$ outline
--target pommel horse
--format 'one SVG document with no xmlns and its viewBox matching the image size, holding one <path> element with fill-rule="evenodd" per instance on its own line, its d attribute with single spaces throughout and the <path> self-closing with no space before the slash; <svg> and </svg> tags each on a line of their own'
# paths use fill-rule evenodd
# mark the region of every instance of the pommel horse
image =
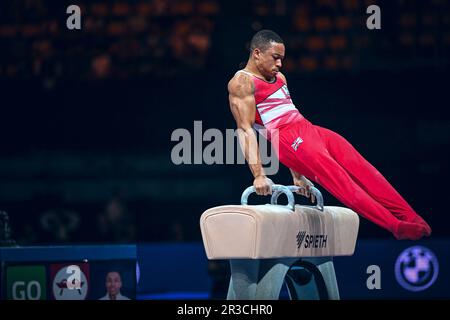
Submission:
<svg viewBox="0 0 450 320">
<path fill-rule="evenodd" d="M 332 256 L 349 256 L 354 253 L 359 225 L 359 216 L 353 211 L 344 207 L 324 206 L 322 194 L 317 188 L 312 188 L 311 192 L 317 199 L 317 206 L 296 205 L 293 193 L 300 187 L 276 185 L 272 186 L 271 204 L 262 205 L 248 205 L 248 196 L 256 191 L 252 185 L 243 192 L 240 205 L 225 205 L 209 209 L 201 215 L 200 224 L 203 242 L 208 259 L 226 259 L 230 260 L 231 274 L 227 300 L 278 300 L 284 281 L 291 300 L 340 300 Z M 286 194 L 288 201 L 288 205 L 280 205 L 276 202 L 281 194 Z"/>
</svg>

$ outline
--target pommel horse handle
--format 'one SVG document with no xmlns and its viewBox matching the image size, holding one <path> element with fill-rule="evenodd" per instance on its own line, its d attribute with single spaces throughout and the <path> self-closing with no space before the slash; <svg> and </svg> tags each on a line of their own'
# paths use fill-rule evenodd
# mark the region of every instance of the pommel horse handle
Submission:
<svg viewBox="0 0 450 320">
<path fill-rule="evenodd" d="M 324 204 L 323 197 L 320 191 L 316 188 L 311 186 L 310 191 L 315 197 L 316 199 L 316 209 L 317 209 L 323 212 L 324 210 Z M 277 205 L 277 201 L 279 196 L 283 193 L 277 190 L 275 190 L 272 194 L 271 200 L 271 204 L 276 205 Z M 296 192 L 301 189 L 306 190 L 304 189 L 306 188 L 293 185 L 289 186 L 285 186 L 291 193 Z"/>
<path fill-rule="evenodd" d="M 295 199 L 293 193 L 299 190 L 305 188 L 292 185 L 290 186 L 286 186 L 275 184 L 272 187 L 272 191 L 271 204 L 277 205 L 278 197 L 282 194 L 286 195 L 288 199 L 288 204 L 284 206 L 293 211 L 295 211 Z M 316 207 L 319 210 L 323 212 L 324 208 L 323 197 L 320 191 L 317 188 L 313 187 L 310 189 L 311 193 L 315 196 L 317 204 Z M 256 192 L 254 185 L 246 188 L 242 194 L 241 199 L 241 205 L 248 205 L 248 198 L 251 194 Z"/>
<path fill-rule="evenodd" d="M 274 184 L 272 186 L 272 194 L 276 193 L 279 195 L 283 193 L 287 196 L 288 200 L 288 204 L 285 206 L 292 211 L 295 211 L 295 201 L 294 196 L 291 190 L 287 187 L 282 185 Z M 241 205 L 247 205 L 248 203 L 248 199 L 249 195 L 256 192 L 255 187 L 253 186 L 249 186 L 251 187 L 246 188 L 242 194 L 241 199 Z"/>
</svg>

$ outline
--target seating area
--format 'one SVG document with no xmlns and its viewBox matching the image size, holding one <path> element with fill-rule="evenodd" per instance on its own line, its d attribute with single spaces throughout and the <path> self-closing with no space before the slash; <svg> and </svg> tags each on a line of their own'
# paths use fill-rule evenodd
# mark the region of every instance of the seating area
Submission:
<svg viewBox="0 0 450 320">
<path fill-rule="evenodd" d="M 37 0 L 38 1 L 23 1 L 13 4 L 0 4 L 1 23 L 0 28 L 1 47 L 3 54 L 0 64 L 0 77 L 15 78 L 25 78 L 36 77 L 90 79 L 114 78 L 125 79 L 149 74 L 170 75 L 184 69 L 195 70 L 204 68 L 211 46 L 211 35 L 214 29 L 214 16 L 218 13 L 220 6 L 216 1 L 208 0 L 202 1 L 78 1 L 81 12 L 81 30 L 67 30 L 65 20 L 69 16 L 61 4 L 56 5 Z"/>
<path fill-rule="evenodd" d="M 299 3 L 287 1 L 274 1 L 271 6 L 265 1 L 254 1 L 254 16 L 264 19 L 274 15 L 288 18 L 292 22 L 285 40 L 288 52 L 284 68 L 287 72 L 312 72 L 355 71 L 374 68 L 381 69 L 409 68 L 419 66 L 447 65 L 450 46 L 450 2 L 446 0 L 418 1 L 399 0 L 395 1 L 326 0 L 306 1 Z M 369 16 L 365 9 L 373 3 L 381 8 L 381 30 L 367 30 L 366 21 Z M 286 5 L 275 5 L 282 2 Z"/>
<path fill-rule="evenodd" d="M 202 71 L 217 67 L 218 52 L 230 45 L 218 37 L 218 28 L 226 27 L 236 33 L 252 33 L 259 29 L 277 26 L 286 43 L 288 53 L 285 62 L 284 71 L 294 73 L 305 73 L 355 71 L 373 68 L 386 68 L 447 65 L 450 51 L 450 0 L 413 1 L 399 0 L 386 2 L 371 0 L 322 0 L 308 1 L 276 0 L 272 1 L 254 0 L 241 9 L 217 0 L 188 0 L 78 1 L 82 15 L 82 31 L 68 31 L 64 21 L 68 17 L 62 4 L 51 4 L 45 0 L 29 0 L 0 3 L 0 48 L 3 52 L 0 64 L 0 78 L 28 79 L 37 77 L 54 82 L 63 78 L 86 79 L 126 79 L 144 76 L 166 77 L 182 73 Z M 381 7 L 381 30 L 367 30 L 366 25 L 367 16 L 366 8 L 374 3 Z M 252 20 L 247 30 L 238 30 L 230 16 L 240 14 Z"/>
</svg>

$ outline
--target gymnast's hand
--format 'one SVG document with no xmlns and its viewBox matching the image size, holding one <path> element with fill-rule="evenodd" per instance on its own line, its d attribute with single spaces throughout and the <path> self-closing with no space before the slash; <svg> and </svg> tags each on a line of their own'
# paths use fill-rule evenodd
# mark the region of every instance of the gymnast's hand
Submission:
<svg viewBox="0 0 450 320">
<path fill-rule="evenodd" d="M 302 187 L 302 188 L 297 191 L 297 193 L 306 197 L 310 198 L 311 202 L 314 203 L 315 201 L 315 197 L 311 192 L 311 187 L 314 187 L 314 184 L 308 179 L 304 176 L 303 175 L 293 176 L 293 181 L 295 186 Z"/>
<path fill-rule="evenodd" d="M 259 175 L 261 176 L 257 176 L 254 180 L 253 185 L 255 187 L 257 195 L 268 195 L 272 194 L 272 187 L 273 183 L 271 179 L 268 178 L 264 175 Z"/>
</svg>

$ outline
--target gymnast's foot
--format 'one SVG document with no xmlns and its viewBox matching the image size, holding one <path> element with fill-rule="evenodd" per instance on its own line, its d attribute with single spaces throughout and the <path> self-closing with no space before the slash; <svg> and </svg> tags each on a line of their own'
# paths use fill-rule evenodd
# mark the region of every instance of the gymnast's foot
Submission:
<svg viewBox="0 0 450 320">
<path fill-rule="evenodd" d="M 425 235 L 428 236 L 430 236 L 432 232 L 432 230 L 430 226 L 428 224 L 422 217 L 417 214 L 410 214 L 412 215 L 407 215 L 397 216 L 397 217 L 399 220 L 407 222 L 416 224 L 420 224 L 424 226 L 427 232 Z"/>
<path fill-rule="evenodd" d="M 402 221 L 401 220 L 397 227 L 397 229 L 394 233 L 395 238 L 399 240 L 418 240 L 425 236 L 429 236 L 431 233 L 431 228 L 429 232 L 426 226 L 421 223 L 417 223 Z"/>
<path fill-rule="evenodd" d="M 427 231 L 426 236 L 430 236 L 432 231 L 431 227 L 428 224 L 421 216 L 417 215 L 415 215 L 409 222 L 420 224 L 424 226 L 426 230 Z"/>
</svg>

